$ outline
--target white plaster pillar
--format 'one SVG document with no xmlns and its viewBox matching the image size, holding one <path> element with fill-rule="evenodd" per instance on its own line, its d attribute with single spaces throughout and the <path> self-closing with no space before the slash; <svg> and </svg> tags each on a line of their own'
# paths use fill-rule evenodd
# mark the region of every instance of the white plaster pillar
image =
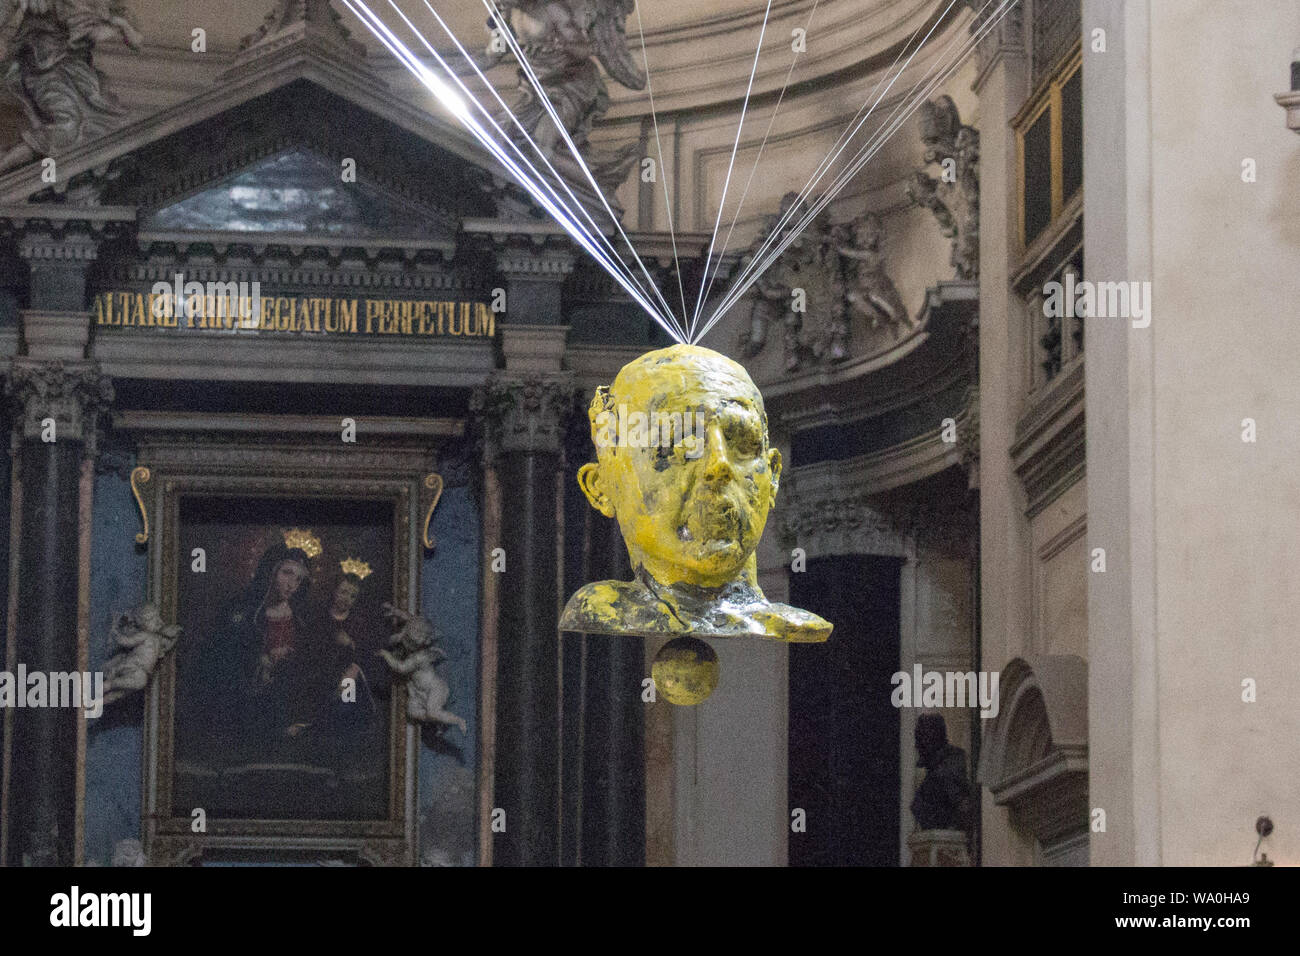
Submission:
<svg viewBox="0 0 1300 956">
<path fill-rule="evenodd" d="M 980 445 L 981 638 L 983 670 L 998 670 L 1024 649 L 1030 635 L 1030 536 L 1023 508 L 1023 492 L 1009 455 L 1028 384 L 1023 307 L 1011 289 L 1010 269 L 1018 248 L 1017 148 L 1010 122 L 1028 96 L 1028 67 L 1023 47 L 1019 13 L 1014 12 L 982 43 L 985 66 L 975 84 L 979 99 L 981 149 L 980 244 Z M 982 794 L 983 863 L 1008 865 L 1023 857 L 1024 847 L 1011 829 L 1008 813 Z"/>
</svg>

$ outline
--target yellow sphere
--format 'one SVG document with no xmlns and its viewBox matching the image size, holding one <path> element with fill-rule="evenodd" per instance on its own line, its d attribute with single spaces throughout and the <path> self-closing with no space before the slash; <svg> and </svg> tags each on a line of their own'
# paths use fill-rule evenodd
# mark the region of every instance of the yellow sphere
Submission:
<svg viewBox="0 0 1300 956">
<path fill-rule="evenodd" d="M 718 685 L 720 674 L 719 658 L 708 644 L 696 638 L 684 637 L 674 639 L 663 646 L 655 657 L 652 666 L 652 677 L 658 692 L 673 705 L 693 706 L 707 699 Z"/>
</svg>

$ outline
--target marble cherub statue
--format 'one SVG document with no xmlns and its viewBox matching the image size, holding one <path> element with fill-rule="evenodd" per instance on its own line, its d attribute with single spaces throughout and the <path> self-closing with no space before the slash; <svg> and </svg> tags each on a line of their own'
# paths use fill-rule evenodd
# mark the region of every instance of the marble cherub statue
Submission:
<svg viewBox="0 0 1300 956">
<path fill-rule="evenodd" d="M 434 723 L 446 726 L 456 726 L 464 734 L 467 729 L 465 720 L 445 709 L 450 696 L 450 687 L 434 668 L 447 656 L 435 643 L 433 626 L 427 619 L 404 611 L 390 604 L 383 604 L 383 612 L 399 628 L 388 640 L 388 649 L 381 649 L 379 653 L 394 674 L 407 683 L 407 718 L 416 723 Z"/>
<path fill-rule="evenodd" d="M 598 460 L 579 469 L 578 482 L 593 508 L 618 521 L 636 575 L 631 582 L 607 581 L 584 585 L 569 601 L 561 620 L 562 630 L 653 637 L 764 637 L 787 642 L 825 642 L 832 624 L 809 612 L 767 600 L 759 586 L 755 552 L 777 493 L 782 465 L 780 451 L 769 447 L 768 424 L 761 395 L 743 367 L 720 353 L 698 346 L 678 345 L 645 354 L 622 368 L 610 387 L 600 387 L 588 411 Z"/>
<path fill-rule="evenodd" d="M 118 616 L 111 629 L 110 645 L 114 652 L 104 666 L 104 705 L 111 704 L 131 693 L 145 689 L 157 665 L 176 645 L 183 632 L 179 625 L 165 625 L 156 605 L 146 604 Z"/>
</svg>

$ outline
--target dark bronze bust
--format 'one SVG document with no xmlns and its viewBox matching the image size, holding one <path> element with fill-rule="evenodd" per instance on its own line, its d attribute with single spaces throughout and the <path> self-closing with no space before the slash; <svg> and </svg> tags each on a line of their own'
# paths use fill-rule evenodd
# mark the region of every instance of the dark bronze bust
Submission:
<svg viewBox="0 0 1300 956">
<path fill-rule="evenodd" d="M 944 719 L 941 714 L 928 713 L 919 715 L 915 729 L 916 765 L 926 770 L 926 777 L 917 789 L 911 804 L 911 811 L 919 830 L 970 830 L 975 805 L 973 789 L 967 777 L 965 751 L 949 743 Z"/>
</svg>

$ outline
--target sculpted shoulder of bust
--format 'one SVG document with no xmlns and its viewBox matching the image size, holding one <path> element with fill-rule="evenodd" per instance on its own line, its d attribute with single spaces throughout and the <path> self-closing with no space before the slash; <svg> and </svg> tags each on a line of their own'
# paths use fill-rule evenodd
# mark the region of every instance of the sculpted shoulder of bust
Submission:
<svg viewBox="0 0 1300 956">
<path fill-rule="evenodd" d="M 782 464 L 780 451 L 769 447 L 768 425 L 761 395 L 742 366 L 716 352 L 697 346 L 678 345 L 646 354 L 621 369 L 612 386 L 599 388 L 588 412 L 598 460 L 579 469 L 578 481 L 593 508 L 618 521 L 636 575 L 632 582 L 604 581 L 582 587 L 567 604 L 560 628 L 589 633 L 708 637 L 758 636 L 789 642 L 824 642 L 833 626 L 813 613 L 766 600 L 758 584 L 755 553 L 778 489 Z"/>
</svg>

